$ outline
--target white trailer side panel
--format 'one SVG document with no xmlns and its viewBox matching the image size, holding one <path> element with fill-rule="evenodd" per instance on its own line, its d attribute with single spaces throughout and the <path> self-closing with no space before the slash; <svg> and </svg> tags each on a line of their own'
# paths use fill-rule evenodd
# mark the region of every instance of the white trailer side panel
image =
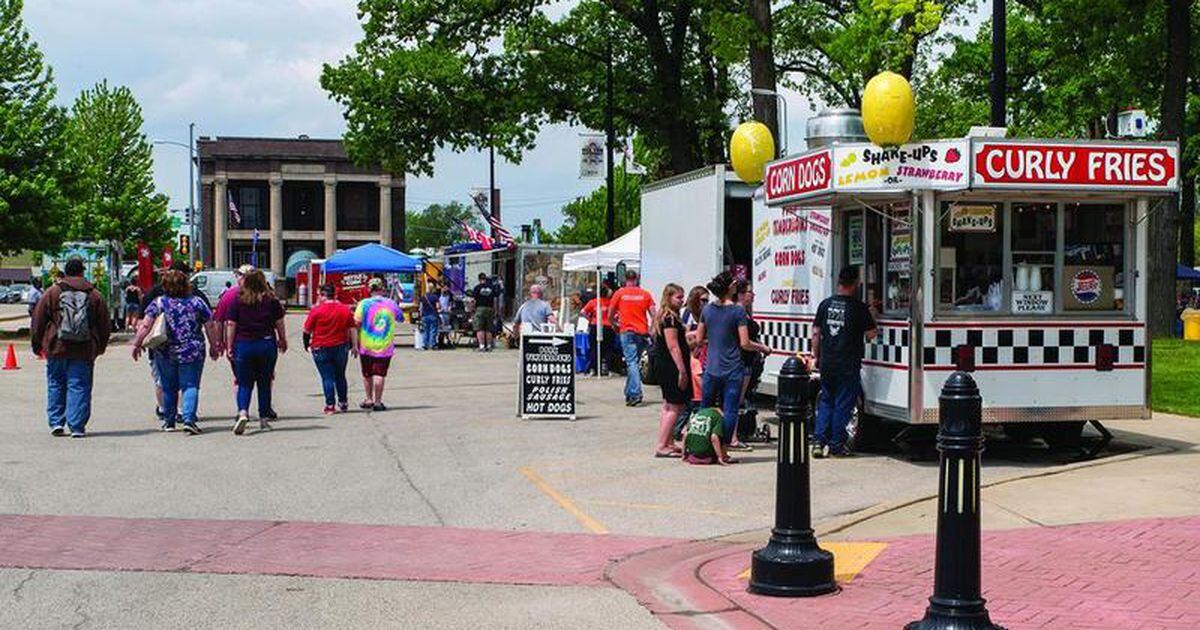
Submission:
<svg viewBox="0 0 1200 630">
<path fill-rule="evenodd" d="M 685 291 L 696 285 L 704 285 L 722 268 L 723 252 L 723 229 L 725 194 L 725 166 L 713 166 L 651 184 L 644 188 L 641 198 L 641 252 L 642 286 L 658 300 L 664 286 L 672 282 L 682 285 Z"/>
</svg>

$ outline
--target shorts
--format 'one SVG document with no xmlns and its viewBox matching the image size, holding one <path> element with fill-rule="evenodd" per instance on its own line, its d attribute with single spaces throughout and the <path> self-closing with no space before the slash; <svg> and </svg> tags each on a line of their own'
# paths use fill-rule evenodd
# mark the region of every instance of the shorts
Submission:
<svg viewBox="0 0 1200 630">
<path fill-rule="evenodd" d="M 153 353 L 147 353 L 147 358 L 150 368 L 154 385 L 158 389 L 162 389 L 162 381 L 156 355 Z"/>
<path fill-rule="evenodd" d="M 475 310 L 473 321 L 474 329 L 478 332 L 492 332 L 494 316 L 494 309 L 490 307 L 479 307 Z"/>
<path fill-rule="evenodd" d="M 381 377 L 387 377 L 392 357 L 380 357 L 364 355 L 360 355 L 360 364 L 363 377 L 368 378 L 376 376 Z"/>
</svg>

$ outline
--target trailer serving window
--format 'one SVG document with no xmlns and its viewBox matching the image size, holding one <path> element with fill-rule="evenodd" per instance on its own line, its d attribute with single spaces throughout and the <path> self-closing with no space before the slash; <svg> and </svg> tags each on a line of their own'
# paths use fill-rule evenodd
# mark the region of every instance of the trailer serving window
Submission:
<svg viewBox="0 0 1200 630">
<path fill-rule="evenodd" d="M 939 312 L 950 314 L 970 314 L 1028 316 L 1063 314 L 1128 312 L 1126 300 L 1128 243 L 1131 237 L 1126 204 L 1096 203 L 1020 202 L 1005 203 L 949 202 L 941 204 L 935 271 Z"/>
</svg>

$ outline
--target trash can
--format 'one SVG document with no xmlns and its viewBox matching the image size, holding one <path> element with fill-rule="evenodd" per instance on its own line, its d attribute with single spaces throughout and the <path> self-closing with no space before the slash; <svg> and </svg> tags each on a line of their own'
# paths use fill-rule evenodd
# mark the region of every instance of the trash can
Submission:
<svg viewBox="0 0 1200 630">
<path fill-rule="evenodd" d="M 1191 341 L 1200 341 L 1200 310 L 1188 308 L 1184 310 L 1181 315 L 1183 323 L 1183 339 Z"/>
<path fill-rule="evenodd" d="M 575 368 L 577 373 L 586 373 L 591 371 L 592 365 L 591 341 L 587 330 L 575 332 Z"/>
</svg>

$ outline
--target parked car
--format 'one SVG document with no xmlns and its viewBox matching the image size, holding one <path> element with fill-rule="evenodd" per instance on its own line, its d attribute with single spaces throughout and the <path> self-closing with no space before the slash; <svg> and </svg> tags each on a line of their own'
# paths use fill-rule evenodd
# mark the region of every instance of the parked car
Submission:
<svg viewBox="0 0 1200 630">
<path fill-rule="evenodd" d="M 206 269 L 192 275 L 191 280 L 194 287 L 205 295 L 211 304 L 215 305 L 226 288 L 236 284 L 236 277 L 233 269 Z M 274 286 L 276 278 L 272 271 L 263 270 L 269 285 Z"/>
<path fill-rule="evenodd" d="M 14 294 L 8 286 L 0 286 L 0 304 L 14 303 L 19 301 L 19 293 L 15 294 L 17 299 L 12 301 Z"/>
</svg>

